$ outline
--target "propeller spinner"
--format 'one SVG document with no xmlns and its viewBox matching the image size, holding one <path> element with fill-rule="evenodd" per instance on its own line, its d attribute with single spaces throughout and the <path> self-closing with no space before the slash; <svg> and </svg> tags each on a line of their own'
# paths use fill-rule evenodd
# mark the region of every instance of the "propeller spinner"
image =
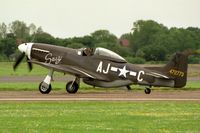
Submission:
<svg viewBox="0 0 200 133">
<path fill-rule="evenodd" d="M 26 55 L 26 60 L 28 64 L 28 67 L 31 72 L 32 68 L 32 63 L 29 61 L 31 57 L 30 58 L 31 50 L 33 43 L 22 43 L 24 44 L 20 44 L 18 47 L 18 48 L 21 53 L 22 54 L 18 56 L 14 65 L 13 66 L 14 72 L 16 70 L 18 66 L 21 62 Z"/>
</svg>

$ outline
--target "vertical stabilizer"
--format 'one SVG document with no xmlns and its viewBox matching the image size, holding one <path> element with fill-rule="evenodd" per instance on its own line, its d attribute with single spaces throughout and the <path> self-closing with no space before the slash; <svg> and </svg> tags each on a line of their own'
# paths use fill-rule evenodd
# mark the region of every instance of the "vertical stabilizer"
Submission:
<svg viewBox="0 0 200 133">
<path fill-rule="evenodd" d="M 188 56 L 192 54 L 194 52 L 191 50 L 187 50 L 183 52 L 179 52 L 174 55 L 173 56 L 169 62 L 164 66 L 164 71 L 170 76 L 168 77 L 174 78 L 175 82 L 174 88 L 175 87 L 182 87 L 186 85 L 187 79 L 188 60 Z"/>
</svg>

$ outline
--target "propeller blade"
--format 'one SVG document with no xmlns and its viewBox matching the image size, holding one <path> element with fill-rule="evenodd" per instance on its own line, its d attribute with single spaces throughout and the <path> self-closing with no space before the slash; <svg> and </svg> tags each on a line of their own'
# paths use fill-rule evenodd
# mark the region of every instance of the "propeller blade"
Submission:
<svg viewBox="0 0 200 133">
<path fill-rule="evenodd" d="M 30 72 L 32 69 L 32 64 L 29 60 L 28 57 L 26 57 L 29 70 Z"/>
<path fill-rule="evenodd" d="M 18 66 L 21 62 L 25 55 L 25 53 L 22 53 L 21 55 L 17 57 L 15 64 L 13 66 L 14 72 Z"/>
</svg>

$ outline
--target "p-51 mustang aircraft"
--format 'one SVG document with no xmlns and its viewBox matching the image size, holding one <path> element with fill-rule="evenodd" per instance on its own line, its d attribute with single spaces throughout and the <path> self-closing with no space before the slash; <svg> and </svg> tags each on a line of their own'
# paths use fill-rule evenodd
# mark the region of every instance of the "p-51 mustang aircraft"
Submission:
<svg viewBox="0 0 200 133">
<path fill-rule="evenodd" d="M 167 87 L 182 87 L 186 85 L 187 77 L 187 67 L 188 69 L 187 59 L 189 55 L 195 53 L 190 50 L 182 52 L 176 53 L 168 63 L 163 67 L 155 68 L 149 67 L 143 68 L 133 64 L 127 62 L 124 58 L 113 52 L 107 49 L 98 47 L 94 50 L 89 48 L 75 49 L 52 45 L 47 44 L 35 43 L 23 43 L 18 46 L 18 48 L 22 53 L 17 59 L 13 67 L 14 71 L 25 56 L 26 56 L 30 71 L 32 68 L 32 63 L 40 65 L 49 69 L 49 73 L 45 78 L 39 85 L 39 91 L 43 94 L 48 94 L 52 89 L 51 85 L 51 81 L 53 76 L 53 72 L 57 71 L 74 75 L 76 78 L 66 84 L 66 89 L 68 93 L 75 93 L 79 90 L 80 79 L 82 79 L 84 83 L 94 86 L 101 87 L 118 87 L 125 86 L 129 89 L 131 84 L 137 84 L 147 86 L 145 90 L 145 94 L 150 94 L 152 86 Z"/>
</svg>

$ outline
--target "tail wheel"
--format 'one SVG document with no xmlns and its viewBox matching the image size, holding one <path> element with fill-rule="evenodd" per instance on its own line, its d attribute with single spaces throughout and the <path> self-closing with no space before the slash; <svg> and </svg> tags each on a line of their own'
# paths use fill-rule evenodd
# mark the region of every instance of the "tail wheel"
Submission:
<svg viewBox="0 0 200 133">
<path fill-rule="evenodd" d="M 79 87 L 79 86 L 76 82 L 72 81 L 71 81 L 67 83 L 66 86 L 66 91 L 69 93 L 76 93 L 78 91 Z"/>
<path fill-rule="evenodd" d="M 131 89 L 130 85 L 125 86 L 127 87 L 128 91 L 131 90 Z"/>
<path fill-rule="evenodd" d="M 39 91 L 43 94 L 49 94 L 52 89 L 51 84 L 49 84 L 49 85 L 44 82 L 41 82 L 39 85 Z"/>
<path fill-rule="evenodd" d="M 151 93 L 151 89 L 149 88 L 147 88 L 144 90 L 145 94 L 150 94 Z"/>
</svg>

